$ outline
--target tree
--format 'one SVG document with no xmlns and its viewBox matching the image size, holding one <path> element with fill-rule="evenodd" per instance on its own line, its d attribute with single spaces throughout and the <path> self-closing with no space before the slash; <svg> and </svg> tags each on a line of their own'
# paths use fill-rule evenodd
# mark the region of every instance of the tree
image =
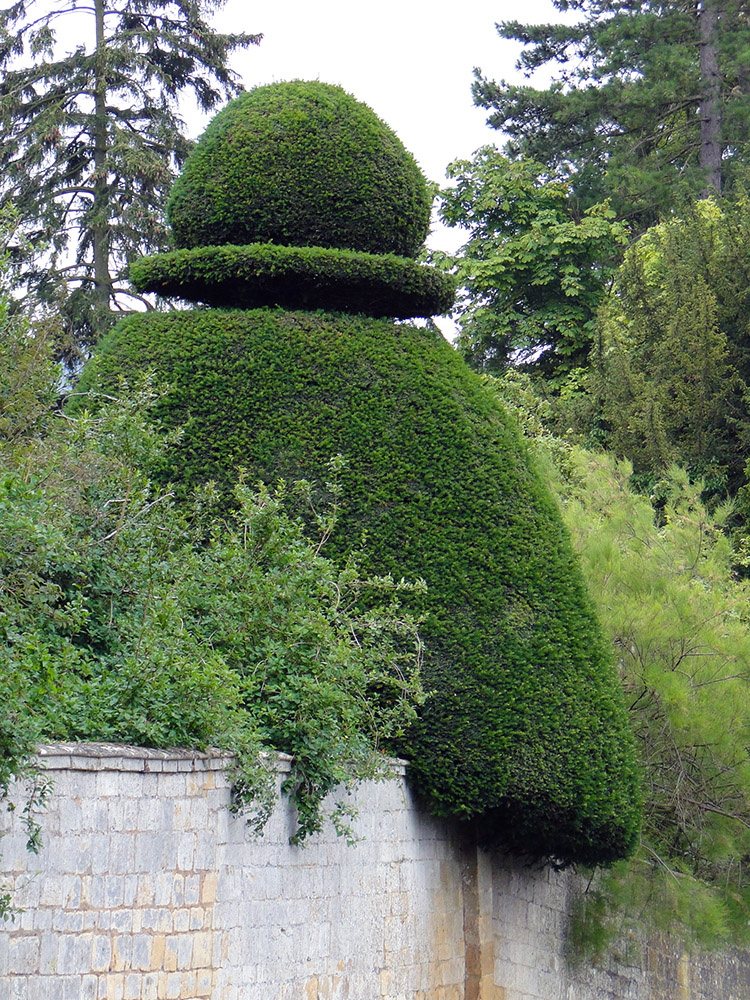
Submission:
<svg viewBox="0 0 750 1000">
<path fill-rule="evenodd" d="M 455 314 L 462 326 L 458 344 L 473 367 L 491 371 L 522 362 L 549 376 L 556 376 L 584 363 L 592 342 L 596 312 L 627 237 L 625 227 L 614 220 L 614 213 L 605 205 L 593 206 L 578 219 L 570 211 L 568 183 L 548 175 L 540 162 L 509 160 L 492 147 L 483 147 L 468 161 L 455 161 L 448 169 L 448 177 L 456 183 L 441 192 L 440 216 L 447 225 L 469 228 L 470 238 L 456 256 L 443 262 L 455 269 L 462 290 Z"/>
<path fill-rule="evenodd" d="M 575 194 L 584 207 L 610 197 L 617 212 L 643 230 L 683 199 L 718 190 L 731 181 L 737 164 L 743 162 L 750 111 L 750 25 L 746 0 L 593 0 L 552 0 L 558 11 L 579 13 L 577 23 L 525 26 L 514 20 L 497 25 L 500 36 L 525 44 L 518 66 L 529 74 L 549 64 L 562 68 L 547 90 L 490 81 L 478 71 L 474 91 L 475 103 L 492 111 L 488 122 L 510 136 L 506 151 L 513 156 L 531 157 L 570 176 Z"/>
<path fill-rule="evenodd" d="M 177 102 L 190 91 L 204 112 L 242 88 L 227 62 L 232 51 L 259 42 L 261 35 L 217 33 L 206 20 L 225 0 L 70 0 L 62 5 L 42 0 L 17 0 L 0 13 L 0 66 L 5 70 L 0 87 L 0 205 L 14 204 L 22 228 L 36 251 L 17 262 L 21 282 L 34 302 L 51 302 L 67 284 L 71 294 L 63 306 L 79 345 L 88 346 L 108 327 L 112 310 L 122 310 L 131 295 L 124 280 L 128 261 L 140 254 L 168 246 L 168 233 L 164 219 L 165 202 L 176 172 L 191 147 Z M 61 21 L 82 40 L 65 55 L 56 33 Z"/>
<path fill-rule="evenodd" d="M 705 480 L 710 491 L 734 494 L 742 482 L 750 444 L 747 405 L 750 364 L 747 343 L 750 315 L 748 285 L 750 250 L 750 204 L 744 195 L 735 201 L 706 199 L 681 215 L 648 230 L 628 251 L 598 321 L 597 348 L 592 355 L 592 387 L 596 417 L 601 421 L 607 447 L 631 460 L 638 474 L 648 479 L 658 478 L 673 460 Z"/>
<path fill-rule="evenodd" d="M 750 848 L 750 763 L 747 752 L 750 696 L 750 624 L 748 620 L 748 582 L 735 579 L 728 527 L 732 503 L 709 510 L 701 499 L 702 483 L 690 481 L 686 472 L 673 465 L 663 471 L 660 490 L 664 504 L 657 518 L 650 499 L 631 487 L 632 465 L 609 454 L 576 448 L 547 431 L 550 406 L 536 395 L 528 378 L 512 370 L 501 379 L 487 379 L 519 418 L 527 438 L 555 490 L 607 634 L 614 647 L 637 740 L 643 783 L 644 819 L 639 845 L 632 857 L 593 879 L 580 904 L 575 935 L 580 948 L 626 941 L 628 932 L 662 930 L 703 945 L 745 944 L 749 936 L 750 882 L 747 859 Z"/>
</svg>

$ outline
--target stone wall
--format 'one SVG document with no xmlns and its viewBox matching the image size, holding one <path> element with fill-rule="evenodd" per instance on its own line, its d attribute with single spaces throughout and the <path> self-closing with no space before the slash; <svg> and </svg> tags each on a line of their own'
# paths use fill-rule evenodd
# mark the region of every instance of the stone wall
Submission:
<svg viewBox="0 0 750 1000">
<path fill-rule="evenodd" d="M 261 839 L 254 840 L 243 820 L 231 815 L 222 758 L 190 753 L 149 751 L 97 745 L 58 745 L 42 748 L 41 757 L 54 782 L 54 792 L 43 816 L 44 846 L 38 857 L 27 852 L 19 811 L 1 814 L 0 885 L 9 886 L 22 913 L 0 929 L 0 1000 L 410 1000 L 750 1000 L 750 964 L 746 955 L 725 956 L 713 962 L 690 961 L 664 943 L 645 950 L 643 967 L 572 971 L 564 960 L 565 919 L 573 884 L 571 875 L 532 869 L 473 848 L 454 828 L 425 816 L 414 804 L 398 768 L 392 781 L 367 785 L 356 795 L 358 844 L 348 845 L 329 828 L 303 848 L 289 845 L 295 817 L 288 803 L 281 801 Z"/>
</svg>

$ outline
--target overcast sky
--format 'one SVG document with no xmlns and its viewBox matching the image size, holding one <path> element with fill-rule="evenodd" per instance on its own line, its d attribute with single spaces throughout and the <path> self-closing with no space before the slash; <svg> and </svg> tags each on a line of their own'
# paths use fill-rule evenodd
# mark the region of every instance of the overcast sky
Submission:
<svg viewBox="0 0 750 1000">
<path fill-rule="evenodd" d="M 339 85 L 370 106 L 399 136 L 430 180 L 443 184 L 447 165 L 456 158 L 467 158 L 479 147 L 492 142 L 502 146 L 503 136 L 486 126 L 486 112 L 473 106 L 470 90 L 475 66 L 490 78 L 521 82 L 524 78 L 514 68 L 521 47 L 499 38 L 494 23 L 505 20 L 544 23 L 562 19 L 550 0 L 378 0 L 371 4 L 347 0 L 228 0 L 212 21 L 217 30 L 263 33 L 261 44 L 234 55 L 234 64 L 246 88 L 281 80 L 314 79 Z M 61 48 L 69 50 L 82 43 L 92 46 L 91 7 L 82 1 L 83 22 L 59 22 Z M 453 253 L 466 240 L 466 232 L 446 229 L 435 221 L 427 245 Z M 193 135 L 200 135 L 206 123 L 186 101 L 183 110 Z M 538 73 L 534 84 L 543 85 L 546 79 Z"/>
<path fill-rule="evenodd" d="M 211 18 L 216 29 L 264 34 L 260 45 L 235 54 L 233 63 L 247 89 L 279 80 L 306 79 L 338 84 L 370 106 L 399 136 L 430 180 L 443 184 L 447 165 L 456 158 L 467 158 L 479 147 L 492 142 L 502 146 L 503 136 L 486 126 L 487 112 L 472 105 L 471 88 L 475 66 L 491 79 L 524 80 L 514 68 L 521 46 L 499 38 L 494 24 L 504 20 L 544 23 L 562 19 L 549 0 L 382 0 L 369 4 L 350 0 L 226 0 L 224 7 Z M 81 5 L 81 22 L 62 18 L 56 25 L 62 50 L 71 50 L 82 43 L 93 48 L 92 7 L 83 0 L 74 0 Z M 428 243 L 434 248 L 453 251 L 464 242 L 467 234 L 435 226 Z M 190 130 L 197 137 L 208 121 L 199 115 L 192 101 L 184 100 L 183 111 Z M 543 85 L 546 79 L 538 73 L 534 82 Z M 0 6 L 7 7 L 10 0 L 0 0 Z"/>
<path fill-rule="evenodd" d="M 213 22 L 220 30 L 264 33 L 262 44 L 245 51 L 233 61 L 247 88 L 279 80 L 315 79 L 340 85 L 368 105 L 396 132 L 430 179 L 442 183 L 448 163 L 488 143 L 502 143 L 502 137 L 486 126 L 486 112 L 473 106 L 470 90 L 475 66 L 492 78 L 521 79 L 514 69 L 519 47 L 498 37 L 494 24 L 500 20 L 557 21 L 560 17 L 549 0 L 450 0 L 379 0 L 375 3 L 359 3 L 354 0 L 279 0 L 263 3 L 230 0 Z M 440 249 L 454 250 L 463 240 L 458 232 L 435 231 L 429 243 Z"/>
</svg>

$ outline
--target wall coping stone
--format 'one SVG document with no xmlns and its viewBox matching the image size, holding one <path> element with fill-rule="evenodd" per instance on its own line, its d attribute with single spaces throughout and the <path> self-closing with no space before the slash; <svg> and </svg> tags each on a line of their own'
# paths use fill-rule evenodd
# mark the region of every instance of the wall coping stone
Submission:
<svg viewBox="0 0 750 1000">
<path fill-rule="evenodd" d="M 38 745 L 36 759 L 45 770 L 123 771 L 150 772 L 185 772 L 225 770 L 232 763 L 233 755 L 212 747 L 204 751 L 192 749 L 159 749 L 100 742 L 58 742 Z M 291 755 L 278 754 L 277 769 L 285 773 L 291 769 Z"/>
<path fill-rule="evenodd" d="M 205 751 L 190 749 L 159 749 L 101 742 L 55 742 L 37 745 L 36 759 L 45 770 L 52 771 L 68 770 L 89 771 L 152 772 L 197 772 L 226 770 L 231 764 L 234 755 L 215 748 L 209 748 Z M 280 752 L 276 755 L 275 768 L 279 773 L 288 773 L 291 769 L 292 756 Z M 405 775 L 407 761 L 393 758 L 390 762 L 394 776 Z M 271 755 L 263 754 L 266 759 Z"/>
</svg>

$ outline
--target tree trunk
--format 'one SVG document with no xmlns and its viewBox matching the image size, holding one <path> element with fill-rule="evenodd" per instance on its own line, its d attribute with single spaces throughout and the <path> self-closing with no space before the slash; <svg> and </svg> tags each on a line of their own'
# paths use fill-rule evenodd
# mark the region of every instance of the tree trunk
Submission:
<svg viewBox="0 0 750 1000">
<path fill-rule="evenodd" d="M 109 271 L 109 231 L 108 222 L 106 98 L 107 94 L 104 22 L 104 10 L 105 0 L 96 0 L 95 7 L 96 33 L 95 76 L 94 164 L 95 168 L 92 238 L 93 245 L 95 326 L 98 334 L 104 333 L 108 325 L 110 296 L 112 283 Z"/>
<path fill-rule="evenodd" d="M 700 83 L 701 90 L 700 113 L 700 164 L 705 173 L 704 197 L 721 192 L 721 163 L 722 157 L 721 134 L 721 84 L 719 72 L 718 35 L 720 16 L 719 0 L 702 0 L 698 13 L 699 19 Z"/>
</svg>

